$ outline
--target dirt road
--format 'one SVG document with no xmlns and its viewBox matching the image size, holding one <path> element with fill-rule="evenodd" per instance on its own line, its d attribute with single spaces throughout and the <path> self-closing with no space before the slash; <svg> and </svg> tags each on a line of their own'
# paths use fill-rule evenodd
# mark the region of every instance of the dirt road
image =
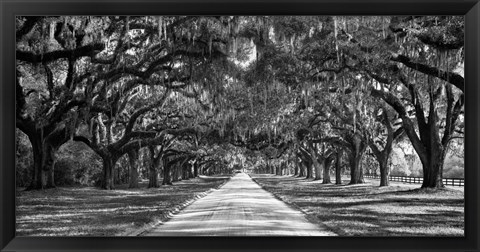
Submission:
<svg viewBox="0 0 480 252">
<path fill-rule="evenodd" d="M 149 236 L 328 236 L 337 235 L 324 228 L 308 222 L 300 211 L 295 210 L 276 198 L 270 193 L 264 190 L 246 174 L 238 173 L 228 182 L 220 188 L 191 204 L 167 222 L 154 228 L 144 235 Z"/>
</svg>

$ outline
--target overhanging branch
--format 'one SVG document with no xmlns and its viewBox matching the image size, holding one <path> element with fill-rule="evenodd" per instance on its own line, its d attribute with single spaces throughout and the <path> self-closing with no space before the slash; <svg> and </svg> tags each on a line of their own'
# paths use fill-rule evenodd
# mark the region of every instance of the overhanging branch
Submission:
<svg viewBox="0 0 480 252">
<path fill-rule="evenodd" d="M 464 78 L 460 75 L 456 73 L 444 71 L 438 68 L 429 66 L 421 63 L 412 61 L 409 57 L 402 55 L 394 54 L 390 59 L 393 61 L 399 62 L 410 68 L 418 71 L 427 75 L 439 78 L 443 80 L 452 84 L 458 88 L 464 93 Z"/>
<path fill-rule="evenodd" d="M 54 61 L 60 59 L 75 59 L 86 56 L 92 56 L 97 53 L 105 49 L 105 43 L 95 43 L 70 50 L 61 50 L 50 52 L 43 54 L 36 54 L 29 52 L 18 50 L 16 52 L 16 59 L 19 60 L 31 63 L 46 63 Z"/>
</svg>

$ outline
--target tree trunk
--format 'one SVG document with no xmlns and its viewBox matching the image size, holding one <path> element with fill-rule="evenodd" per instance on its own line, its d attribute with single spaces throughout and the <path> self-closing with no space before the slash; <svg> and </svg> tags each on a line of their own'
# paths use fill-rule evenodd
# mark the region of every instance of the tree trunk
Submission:
<svg viewBox="0 0 480 252">
<path fill-rule="evenodd" d="M 380 187 L 385 186 L 389 186 L 389 169 L 388 164 L 389 158 L 392 148 L 393 136 L 389 136 L 387 139 L 387 142 L 385 146 L 383 151 L 381 151 L 372 143 L 370 143 L 370 148 L 372 151 L 379 165 L 380 175 Z"/>
<path fill-rule="evenodd" d="M 27 190 L 31 190 L 53 188 L 55 187 L 54 176 L 54 168 L 56 160 L 55 154 L 58 149 L 47 143 L 43 144 L 42 138 L 37 136 L 31 137 L 29 136 L 32 145 L 32 149 L 33 153 L 34 163 L 32 175 L 32 180 L 30 186 L 28 186 Z"/>
<path fill-rule="evenodd" d="M 343 184 L 342 183 L 341 176 L 342 178 L 341 163 L 342 152 L 341 150 L 337 150 L 336 156 L 335 169 L 336 184 L 339 185 Z"/>
<path fill-rule="evenodd" d="M 158 188 L 159 186 L 158 181 L 157 162 L 151 162 L 151 164 L 149 168 L 149 181 L 148 188 Z"/>
<path fill-rule="evenodd" d="M 435 119 L 427 124 L 428 128 L 424 128 L 421 132 L 423 138 L 421 139 L 422 143 L 416 145 L 423 144 L 424 148 L 420 148 L 416 147 L 415 149 L 421 161 L 423 169 L 423 179 L 422 188 L 443 188 L 444 186 L 442 179 L 443 177 L 443 166 L 446 154 L 446 148 L 442 144 L 439 139 L 438 130 Z M 433 115 L 429 115 L 429 117 L 436 117 Z M 432 104 L 431 107 L 432 110 Z"/>
<path fill-rule="evenodd" d="M 179 178 L 180 180 L 184 180 L 188 179 L 188 170 L 187 172 L 188 166 L 188 162 L 187 164 L 188 159 L 185 159 L 179 163 L 178 168 L 178 172 Z"/>
<path fill-rule="evenodd" d="M 446 152 L 439 146 L 430 150 L 430 155 L 426 155 L 428 159 L 427 161 L 421 159 L 423 168 L 423 179 L 422 188 L 443 188 L 444 186 L 442 178 L 443 166 Z"/>
<path fill-rule="evenodd" d="M 101 188 L 104 189 L 109 190 L 113 190 L 114 188 L 114 174 L 113 170 L 115 166 L 117 159 L 109 155 L 104 155 L 103 157 L 102 155 L 103 165 L 103 173 L 104 171 L 103 178 Z"/>
<path fill-rule="evenodd" d="M 191 176 L 191 171 L 190 171 L 191 169 L 189 164 L 188 163 L 184 163 L 182 166 L 182 180 L 189 180 Z"/>
<path fill-rule="evenodd" d="M 308 162 L 307 164 L 306 162 L 306 179 L 314 178 L 313 177 L 313 166 L 312 162 Z"/>
<path fill-rule="evenodd" d="M 350 184 L 359 184 L 364 183 L 363 174 L 363 168 L 361 164 L 361 161 L 364 153 L 366 149 L 367 145 L 360 135 L 355 134 L 354 136 L 353 134 L 352 145 L 352 150 L 350 159 L 351 179 Z"/>
<path fill-rule="evenodd" d="M 362 155 L 359 153 L 352 153 L 352 157 L 350 159 L 351 179 L 350 183 L 348 184 L 359 184 L 364 183 L 363 174 L 363 172 L 361 164 Z"/>
<path fill-rule="evenodd" d="M 303 160 L 299 162 L 299 172 L 298 177 L 303 177 L 305 176 L 305 172 L 306 166 Z"/>
<path fill-rule="evenodd" d="M 310 150 L 309 152 L 308 148 L 307 146 L 307 149 L 303 148 L 299 148 L 300 152 L 299 152 L 302 158 L 301 159 L 302 163 L 305 167 L 306 171 L 306 179 L 314 178 L 313 177 L 313 159 L 315 159 L 315 155 L 313 155 L 311 154 L 311 149 L 313 148 L 309 148 Z"/>
<path fill-rule="evenodd" d="M 173 172 L 172 177 L 172 182 L 178 182 L 179 180 L 179 165 L 178 163 L 179 162 L 175 163 L 173 169 L 172 174 Z"/>
<path fill-rule="evenodd" d="M 322 178 L 322 170 L 325 170 L 325 163 L 324 165 L 325 159 L 323 157 L 319 157 L 320 160 L 316 160 L 314 163 L 315 169 L 315 175 L 314 180 L 321 180 Z"/>
<path fill-rule="evenodd" d="M 188 167 L 188 176 L 189 180 L 191 178 L 195 178 L 194 171 L 194 166 L 193 164 L 189 164 Z"/>
<path fill-rule="evenodd" d="M 130 170 L 129 175 L 129 188 L 138 188 L 139 186 L 139 175 L 138 171 L 139 165 L 139 156 L 138 149 L 134 149 L 136 150 L 129 151 L 128 154 Z"/>
<path fill-rule="evenodd" d="M 421 150 L 416 150 L 421 160 L 423 168 L 423 179 L 422 188 L 442 188 L 444 187 L 442 179 L 443 177 L 443 166 L 447 148 L 449 142 L 442 142 L 439 136 L 439 127 L 437 124 L 437 112 L 431 96 L 430 99 L 430 103 L 429 118 L 427 126 L 420 132 L 424 137 L 421 139 L 425 147 Z"/>
<path fill-rule="evenodd" d="M 43 155 L 42 160 L 44 161 L 42 169 L 43 169 L 44 173 L 45 184 L 45 188 L 55 188 L 54 170 L 55 168 L 56 156 L 55 154 L 57 150 L 54 146 L 48 143 L 45 143 L 43 150 Z"/>
<path fill-rule="evenodd" d="M 46 172 L 46 188 L 54 188 L 56 187 L 54 177 L 55 172 L 54 171 L 54 164 L 51 166 L 50 166 Z"/>
<path fill-rule="evenodd" d="M 163 174 L 163 180 L 162 185 L 172 185 L 171 170 L 170 164 L 165 160 L 164 159 Z"/>
<path fill-rule="evenodd" d="M 39 141 L 42 141 L 40 140 L 31 140 L 33 153 L 34 162 L 31 185 L 26 189 L 28 190 L 43 189 L 47 186 L 46 185 L 44 178 L 44 170 L 42 169 L 43 159 L 42 151 L 42 147 Z"/>
<path fill-rule="evenodd" d="M 186 168 L 183 164 L 181 167 L 180 165 L 180 174 L 181 180 L 185 180 L 187 177 L 187 173 Z"/>
<path fill-rule="evenodd" d="M 42 139 L 29 136 L 28 136 L 31 142 L 32 146 L 33 155 L 34 163 L 31 182 L 27 189 L 28 190 L 43 189 L 47 185 L 43 183 L 43 176 L 42 162 L 43 164 L 42 157 L 42 149 L 41 140 Z"/>
<path fill-rule="evenodd" d="M 299 167 L 300 165 L 297 157 L 295 157 L 294 168 L 294 176 L 298 176 L 299 175 L 299 171 L 300 167 Z"/>
<path fill-rule="evenodd" d="M 380 187 L 385 186 L 389 186 L 389 174 L 390 172 L 388 166 L 388 159 L 384 157 L 380 162 L 379 160 L 380 178 Z"/>
<path fill-rule="evenodd" d="M 198 177 L 199 173 L 198 174 L 199 168 L 197 162 L 198 162 L 197 160 L 194 164 L 193 162 L 193 175 L 194 177 Z"/>
<path fill-rule="evenodd" d="M 151 146 L 147 149 L 149 149 L 150 157 L 150 164 L 148 173 L 149 181 L 148 188 L 157 188 L 159 187 L 158 180 L 158 169 L 160 164 L 161 158 L 161 153 L 158 153 L 158 156 L 155 156 L 155 146 Z"/>
<path fill-rule="evenodd" d="M 114 182 L 115 184 L 119 184 L 121 183 L 120 174 L 120 167 L 116 168 L 118 169 L 114 169 Z"/>
<path fill-rule="evenodd" d="M 310 141 L 308 145 L 312 161 L 312 164 L 315 170 L 315 175 L 314 180 L 318 180 L 322 179 L 322 171 L 324 168 L 324 157 L 320 155 L 316 152 L 316 148 L 314 146 Z"/>
<path fill-rule="evenodd" d="M 430 148 L 429 154 L 428 152 L 423 155 L 419 155 L 422 163 L 423 169 L 423 179 L 422 188 L 443 188 L 444 186 L 442 179 L 443 177 L 443 166 L 446 153 L 441 146 L 435 146 L 435 147 Z"/>
<path fill-rule="evenodd" d="M 329 184 L 331 183 L 330 172 L 330 165 L 332 160 L 332 156 L 329 156 L 331 157 L 325 159 L 323 162 L 323 179 L 322 184 Z"/>
</svg>

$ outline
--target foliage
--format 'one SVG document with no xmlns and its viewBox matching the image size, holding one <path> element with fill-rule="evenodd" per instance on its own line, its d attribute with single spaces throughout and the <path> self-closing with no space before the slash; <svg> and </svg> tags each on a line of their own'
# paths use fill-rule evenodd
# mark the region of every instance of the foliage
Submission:
<svg viewBox="0 0 480 252">
<path fill-rule="evenodd" d="M 350 171 L 376 172 L 391 157 L 392 174 L 419 174 L 461 175 L 462 161 L 451 156 L 463 156 L 463 145 L 455 141 L 463 137 L 464 124 L 463 71 L 463 17 L 449 16 L 372 16 L 366 17 L 336 16 L 128 16 L 16 17 L 17 34 L 17 125 L 20 130 L 43 145 L 31 145 L 36 158 L 32 169 L 31 157 L 25 155 L 17 164 L 17 179 L 22 186 L 32 181 L 33 173 L 54 168 L 42 167 L 41 159 L 56 158 L 55 180 L 59 185 L 77 183 L 92 185 L 99 179 L 108 190 L 114 187 L 106 184 L 115 169 L 117 182 L 130 180 L 128 152 L 139 151 L 140 179 L 148 178 L 147 166 L 154 163 L 146 147 L 153 147 L 157 156 L 172 155 L 172 166 L 184 162 L 191 166 L 196 163 L 204 171 L 250 165 L 254 167 L 278 166 L 296 160 L 298 155 L 305 163 L 317 161 L 342 149 L 346 151 Z M 412 150 L 408 155 L 418 155 L 418 159 L 407 159 L 393 144 L 394 140 Z M 26 138 L 18 137 L 17 155 L 28 152 Z M 54 155 L 41 154 L 41 148 L 50 150 Z M 423 168 L 409 164 L 411 160 L 423 164 Z M 80 148 L 69 141 L 86 143 Z"/>
</svg>

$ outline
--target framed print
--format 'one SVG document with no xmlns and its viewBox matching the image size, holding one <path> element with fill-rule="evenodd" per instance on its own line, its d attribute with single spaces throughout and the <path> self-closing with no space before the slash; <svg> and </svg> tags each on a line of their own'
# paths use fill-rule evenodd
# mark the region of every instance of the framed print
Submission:
<svg viewBox="0 0 480 252">
<path fill-rule="evenodd" d="M 400 1 L 215 1 L 111 1 L 93 2 L 2 1 L 0 112 L 1 116 L 0 173 L 0 247 L 1 251 L 176 251 L 215 250 L 238 251 L 372 251 L 478 251 L 478 174 L 479 43 L 480 4 L 476 1 L 422 1 L 411 3 Z"/>
</svg>

